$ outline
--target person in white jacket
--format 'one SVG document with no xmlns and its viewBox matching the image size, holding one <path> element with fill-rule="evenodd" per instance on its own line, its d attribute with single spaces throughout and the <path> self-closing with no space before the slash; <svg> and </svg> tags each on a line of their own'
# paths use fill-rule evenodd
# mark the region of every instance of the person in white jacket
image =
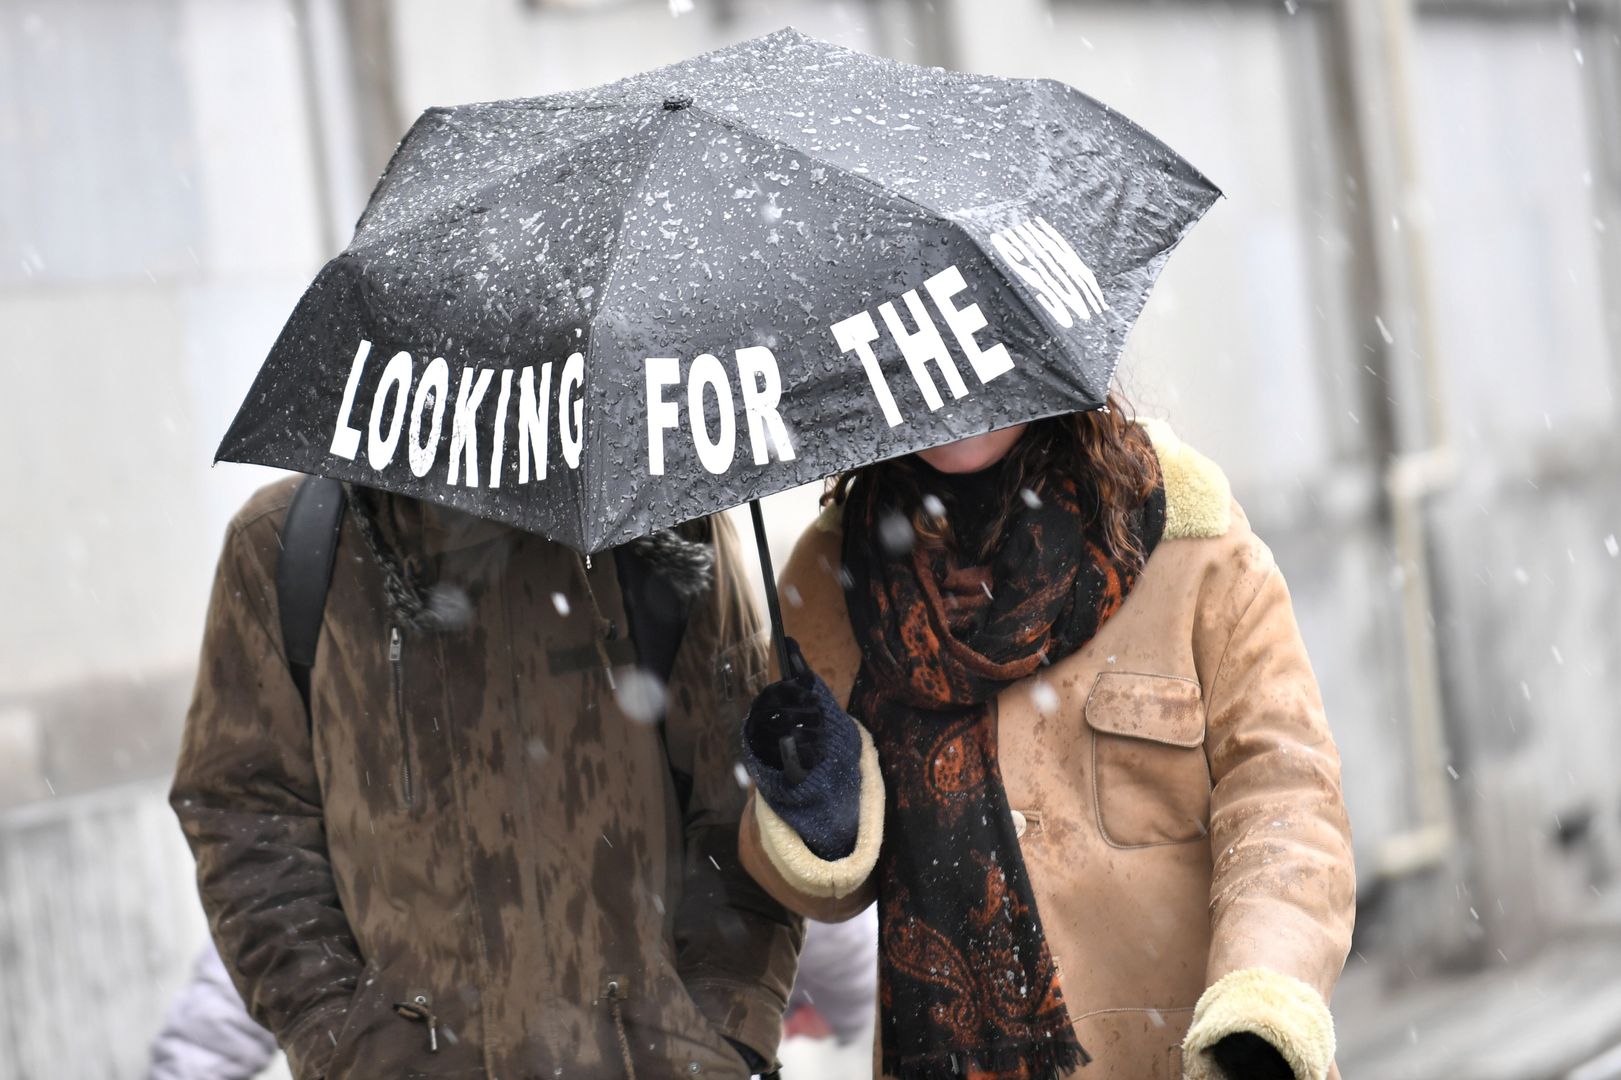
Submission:
<svg viewBox="0 0 1621 1080">
<path fill-rule="evenodd" d="M 816 1036 L 830 1032 L 840 1043 L 869 1035 L 876 1016 L 877 973 L 877 908 L 870 908 L 854 918 L 837 924 L 806 920 L 807 933 L 785 1020 L 785 1036 Z M 825 1023 L 825 1029 L 810 1018 L 817 1016 Z"/>
<path fill-rule="evenodd" d="M 153 1042 L 147 1080 L 251 1080 L 266 1070 L 276 1057 L 277 1047 L 273 1036 L 250 1017 L 211 939 L 198 954 L 191 979 L 172 1000 L 162 1029 Z"/>
</svg>

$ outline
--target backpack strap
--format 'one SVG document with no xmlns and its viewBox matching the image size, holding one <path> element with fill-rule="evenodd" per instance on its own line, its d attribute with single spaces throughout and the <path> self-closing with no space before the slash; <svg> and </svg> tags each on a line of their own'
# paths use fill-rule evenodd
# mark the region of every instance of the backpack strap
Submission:
<svg viewBox="0 0 1621 1080">
<path fill-rule="evenodd" d="M 635 647 L 638 666 L 658 679 L 661 686 L 668 685 L 690 614 L 690 604 L 684 601 L 672 585 L 627 544 L 614 549 L 617 572 L 631 640 Z M 692 762 L 677 762 L 671 755 L 665 715 L 658 717 L 658 730 L 671 771 L 679 805 L 684 818 L 689 805 L 693 785 Z"/>
<path fill-rule="evenodd" d="M 308 718 L 311 707 L 311 679 L 346 501 L 345 489 L 338 480 L 309 474 L 299 483 L 283 521 L 276 572 L 276 583 L 281 632 L 290 673 L 302 699 Z"/>
</svg>

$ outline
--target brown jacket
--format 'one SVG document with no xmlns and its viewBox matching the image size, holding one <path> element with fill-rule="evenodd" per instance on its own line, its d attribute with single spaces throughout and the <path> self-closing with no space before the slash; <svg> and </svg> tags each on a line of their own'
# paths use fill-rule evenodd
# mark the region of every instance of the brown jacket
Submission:
<svg viewBox="0 0 1621 1080">
<path fill-rule="evenodd" d="M 1352 854 L 1334 747 L 1281 575 L 1231 499 L 1222 473 L 1159 425 L 1150 426 L 1167 482 L 1168 530 L 1122 608 L 1090 643 L 1044 673 L 1007 688 L 996 701 L 1000 765 L 1037 903 L 1080 1042 L 1096 1060 L 1077 1075 L 1089 1080 L 1166 1080 L 1220 1076 L 1206 1051 L 1227 1033 L 1253 1030 L 1278 1046 L 1301 1080 L 1334 1076 L 1332 1023 L 1326 1004 L 1348 951 L 1354 911 Z M 835 864 L 818 860 L 758 796 L 752 799 L 741 831 L 743 862 L 774 897 L 818 919 L 849 917 L 874 899 L 871 871 L 882 829 L 883 795 L 870 745 L 863 781 L 863 833 L 853 854 Z M 860 659 L 837 580 L 841 533 L 831 512 L 804 535 L 783 574 L 788 628 L 841 701 L 846 699 Z"/>
<path fill-rule="evenodd" d="M 455 629 L 414 629 L 393 612 L 381 571 L 350 513 L 344 520 L 313 678 L 312 719 L 307 719 L 282 653 L 274 580 L 280 529 L 293 483 L 262 490 L 231 523 L 218 571 L 172 801 L 197 858 L 200 891 L 222 954 L 254 1016 L 277 1035 L 299 1080 L 394 1080 L 401 1077 L 624 1077 L 627 1052 L 640 1079 L 701 1076 L 735 1080 L 748 1074 L 723 1032 L 773 1061 L 803 925 L 755 885 L 737 862 L 735 836 L 745 796 L 734 773 L 734 732 L 764 673 L 764 646 L 737 572 L 729 531 L 719 528 L 717 586 L 697 602 L 674 665 L 663 726 L 626 716 L 598 658 L 598 626 L 614 665 L 633 662 L 613 557 L 600 557 L 588 574 L 567 549 L 525 534 L 387 498 L 377 519 L 385 542 L 444 583 Z M 622 997 L 618 1031 L 608 984 Z M 691 784 L 684 814 L 677 787 Z M 610 625 L 596 623 L 591 594 Z"/>
</svg>

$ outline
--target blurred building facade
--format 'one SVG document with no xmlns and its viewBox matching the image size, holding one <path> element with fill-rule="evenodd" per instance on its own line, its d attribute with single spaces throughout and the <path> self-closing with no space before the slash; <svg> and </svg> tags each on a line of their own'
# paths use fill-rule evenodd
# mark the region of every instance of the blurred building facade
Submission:
<svg viewBox="0 0 1621 1080">
<path fill-rule="evenodd" d="M 428 105 L 543 93 L 607 80 L 788 24 L 867 51 L 987 73 L 1060 78 L 1119 108 L 1192 159 L 1228 193 L 1170 264 L 1122 364 L 1128 397 L 1218 460 L 1287 574 L 1342 750 L 1359 860 L 1359 957 L 1397 977 L 1522 960 L 1617 885 L 1621 847 L 1621 311 L 1611 302 L 1621 276 L 1621 5 L 1570 0 L 1253 0 L 461 0 L 0 0 L 0 364 L 17 403 L 0 435 L 6 558 L 0 565 L 8 618 L 0 619 L 0 957 L 0 1078 L 138 1076 L 147 1039 L 202 932 L 183 846 L 161 802 L 191 678 L 208 584 L 225 519 L 268 472 L 206 463 L 265 351 L 313 270 L 343 243 L 374 176 L 409 120 Z M 772 500 L 780 559 L 815 500 L 800 492 Z M 121 1018 L 87 1038 L 84 1015 Z"/>
</svg>

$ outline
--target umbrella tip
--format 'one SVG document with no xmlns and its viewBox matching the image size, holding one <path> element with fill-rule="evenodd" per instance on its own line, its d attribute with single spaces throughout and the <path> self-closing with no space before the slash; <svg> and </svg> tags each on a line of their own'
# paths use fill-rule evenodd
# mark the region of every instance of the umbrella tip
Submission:
<svg viewBox="0 0 1621 1080">
<path fill-rule="evenodd" d="M 693 104 L 693 100 L 690 96 L 684 95 L 674 95 L 666 98 L 663 103 L 663 108 L 667 111 L 678 111 L 686 108 Z"/>
</svg>

